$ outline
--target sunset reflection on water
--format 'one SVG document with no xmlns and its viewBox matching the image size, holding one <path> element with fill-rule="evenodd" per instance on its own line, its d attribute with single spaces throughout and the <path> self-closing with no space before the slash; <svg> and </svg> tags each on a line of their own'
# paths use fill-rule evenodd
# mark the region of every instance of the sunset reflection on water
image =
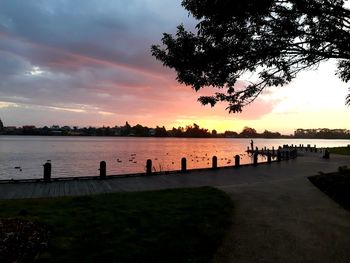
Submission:
<svg viewBox="0 0 350 263">
<path fill-rule="evenodd" d="M 43 165 L 47 160 L 51 160 L 52 166 L 52 177 L 89 176 L 98 175 L 99 162 L 103 160 L 107 163 L 107 175 L 138 173 L 145 172 L 146 159 L 152 159 L 154 171 L 165 171 L 180 170 L 181 164 L 181 158 L 185 157 L 187 161 L 187 169 L 204 168 L 211 167 L 214 154 L 218 159 L 218 167 L 234 165 L 234 155 L 240 155 L 241 164 L 252 163 L 252 158 L 245 152 L 250 145 L 251 139 L 241 139 L 217 138 L 213 139 L 175 138 L 147 138 L 125 137 L 51 137 L 29 136 L 0 136 L 0 143 L 0 179 L 43 178 Z M 350 140 L 317 140 L 273 139 L 254 139 L 254 146 L 271 148 L 286 144 L 309 144 L 321 147 L 330 146 L 338 146 L 350 144 Z M 259 157 L 261 161 L 266 161 L 265 157 Z"/>
</svg>

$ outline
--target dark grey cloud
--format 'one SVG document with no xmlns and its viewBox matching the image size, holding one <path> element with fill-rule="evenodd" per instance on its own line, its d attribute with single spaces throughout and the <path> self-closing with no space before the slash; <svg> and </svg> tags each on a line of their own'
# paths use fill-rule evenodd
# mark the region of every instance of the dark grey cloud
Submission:
<svg viewBox="0 0 350 263">
<path fill-rule="evenodd" d="M 5 0 L 0 3 L 0 30 L 29 43 L 37 45 L 33 47 L 35 53 L 39 53 L 43 48 L 43 54 L 39 58 L 39 62 L 47 58 L 51 60 L 60 55 L 59 52 L 47 52 L 44 47 L 48 47 L 98 59 L 106 60 L 117 63 L 123 63 L 140 67 L 146 67 L 156 65 L 158 70 L 162 68 L 159 63 L 155 63 L 149 52 L 150 45 L 160 39 L 162 32 L 174 31 L 176 25 L 183 21 L 192 23 L 178 1 L 169 0 L 139 1 L 121 0 L 117 1 L 107 0 L 46 1 L 36 0 L 23 1 L 19 0 Z M 29 58 L 35 63 L 36 56 Z"/>
<path fill-rule="evenodd" d="M 108 102 L 113 103 L 123 97 L 127 104 L 127 98 L 136 98 L 143 95 L 141 91 L 148 87 L 147 96 L 167 98 L 164 86 L 169 85 L 169 81 L 164 79 L 170 74 L 174 80 L 173 74 L 150 56 L 150 45 L 159 42 L 162 32 L 171 31 L 181 22 L 193 23 L 181 6 L 180 1 L 166 0 L 140 0 L 77 0 L 73 1 L 63 0 L 5 0 L 0 2 L 0 74 L 1 78 L 0 87 L 0 97 L 16 104 L 16 100 L 25 98 L 34 105 L 81 104 L 89 104 L 108 107 Z"/>
</svg>

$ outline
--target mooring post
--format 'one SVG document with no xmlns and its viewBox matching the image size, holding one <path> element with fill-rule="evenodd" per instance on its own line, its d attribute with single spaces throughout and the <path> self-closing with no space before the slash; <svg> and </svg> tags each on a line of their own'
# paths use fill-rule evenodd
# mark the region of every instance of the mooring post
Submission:
<svg viewBox="0 0 350 263">
<path fill-rule="evenodd" d="M 146 162 L 146 175 L 151 175 L 152 173 L 152 160 L 150 159 L 149 158 Z"/>
<path fill-rule="evenodd" d="M 181 172 L 186 172 L 187 168 L 187 165 L 186 158 L 183 157 L 181 160 Z"/>
<path fill-rule="evenodd" d="M 330 151 L 329 153 L 328 149 L 325 149 L 323 157 L 325 159 L 329 159 L 330 157 Z"/>
<path fill-rule="evenodd" d="M 240 156 L 239 155 L 235 155 L 235 167 L 239 167 L 240 165 Z"/>
<path fill-rule="evenodd" d="M 46 162 L 43 166 L 44 166 L 44 182 L 50 182 L 51 180 L 51 167 L 52 167 L 50 162 Z"/>
<path fill-rule="evenodd" d="M 212 169 L 216 169 L 217 167 L 217 158 L 218 157 L 214 156 L 212 158 Z"/>
<path fill-rule="evenodd" d="M 270 163 L 271 163 L 272 159 L 272 156 L 270 152 L 268 152 L 267 155 L 267 162 Z"/>
<path fill-rule="evenodd" d="M 100 164 L 100 170 L 99 168 L 100 174 L 100 179 L 105 179 L 106 177 L 106 163 L 105 161 L 101 161 Z"/>
<path fill-rule="evenodd" d="M 277 152 L 277 161 L 280 162 L 282 157 L 281 155 L 281 151 L 279 149 Z"/>
<path fill-rule="evenodd" d="M 253 164 L 256 165 L 258 164 L 258 153 L 255 153 L 253 157 Z"/>
</svg>

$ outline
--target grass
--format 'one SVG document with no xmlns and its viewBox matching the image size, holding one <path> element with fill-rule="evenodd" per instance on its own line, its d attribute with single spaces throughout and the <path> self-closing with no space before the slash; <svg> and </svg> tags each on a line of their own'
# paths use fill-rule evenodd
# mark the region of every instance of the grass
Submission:
<svg viewBox="0 0 350 263">
<path fill-rule="evenodd" d="M 315 176 L 309 177 L 309 180 L 322 191 L 346 209 L 350 211 L 350 170 L 345 167 L 339 167 L 338 172 L 325 174 L 320 174 Z"/>
<path fill-rule="evenodd" d="M 344 147 L 336 147 L 328 148 L 329 152 L 334 154 L 349 155 L 350 155 L 350 147 L 346 147 L 346 146 Z"/>
<path fill-rule="evenodd" d="M 315 176 L 309 177 L 309 180 L 317 187 L 335 201 L 346 209 L 350 211 L 350 170 L 346 167 L 339 167 L 337 172 L 324 174 L 324 173 Z M 350 147 L 344 146 L 346 147 L 335 147 L 327 148 L 330 153 L 344 155 L 350 155 Z"/>
<path fill-rule="evenodd" d="M 150 192 L 124 193 L 118 193 L 77 197 L 67 197 L 61 198 L 0 201 L 0 218 L 16 218 L 33 221 L 49 228 L 49 237 L 48 248 L 34 259 L 38 262 L 179 262 L 210 262 L 224 235 L 231 222 L 232 204 L 229 197 L 224 193 L 216 189 L 208 187 L 201 188 L 154 191 Z"/>
</svg>

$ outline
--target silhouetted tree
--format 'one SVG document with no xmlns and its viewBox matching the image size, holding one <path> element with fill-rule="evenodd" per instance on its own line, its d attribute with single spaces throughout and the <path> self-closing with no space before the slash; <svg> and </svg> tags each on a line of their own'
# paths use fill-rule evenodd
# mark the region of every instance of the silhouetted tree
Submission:
<svg viewBox="0 0 350 263">
<path fill-rule="evenodd" d="M 300 71 L 317 67 L 320 62 L 329 59 L 338 59 L 338 76 L 345 82 L 350 81 L 350 10 L 344 7 L 344 0 L 215 0 L 183 0 L 182 5 L 199 21 L 196 27 L 196 33 L 186 31 L 182 25 L 178 26 L 175 37 L 165 32 L 162 39 L 163 46 L 153 45 L 151 49 L 153 55 L 166 66 L 175 69 L 177 73 L 177 81 L 191 86 L 197 91 L 205 86 L 219 88 L 221 92 L 217 92 L 211 96 L 203 96 L 198 99 L 202 104 L 214 106 L 219 101 L 228 102 L 228 112 L 240 112 L 244 106 L 250 103 L 268 86 L 281 86 L 290 82 Z M 247 72 L 258 73 L 259 80 L 253 83 L 247 82 L 243 85 L 235 85 L 240 77 Z M 345 102 L 350 105 L 350 94 Z"/>
<path fill-rule="evenodd" d="M 179 127 L 177 128 L 173 127 L 171 131 L 171 135 L 175 137 L 183 137 L 184 130 L 183 127 Z"/>
<path fill-rule="evenodd" d="M 131 127 L 129 123 L 127 121 L 126 124 L 122 127 L 121 128 L 120 132 L 121 136 L 126 136 L 130 135 L 131 131 Z"/>
<path fill-rule="evenodd" d="M 132 131 L 135 136 L 144 137 L 150 136 L 149 135 L 149 128 L 147 127 L 143 127 L 142 125 L 138 124 L 132 128 Z"/>
<path fill-rule="evenodd" d="M 224 134 L 225 137 L 237 137 L 238 133 L 234 131 L 225 131 Z"/>
<path fill-rule="evenodd" d="M 199 127 L 200 126 L 194 123 L 193 126 L 189 125 L 190 126 L 186 126 L 186 130 L 184 134 L 187 137 L 195 137 L 199 138 L 204 137 L 210 137 L 210 134 L 207 129 L 203 129 Z"/>
<path fill-rule="evenodd" d="M 162 127 L 156 126 L 155 131 L 155 136 L 158 137 L 165 137 L 167 136 L 167 132 L 164 126 Z"/>
<path fill-rule="evenodd" d="M 261 134 L 262 137 L 267 138 L 276 138 L 281 137 L 281 134 L 278 132 L 273 132 L 266 130 Z"/>
<path fill-rule="evenodd" d="M 251 138 L 253 137 L 257 137 L 257 135 L 258 135 L 256 130 L 254 128 L 248 127 L 244 127 L 241 133 L 239 134 L 243 137 L 247 137 Z"/>
</svg>

